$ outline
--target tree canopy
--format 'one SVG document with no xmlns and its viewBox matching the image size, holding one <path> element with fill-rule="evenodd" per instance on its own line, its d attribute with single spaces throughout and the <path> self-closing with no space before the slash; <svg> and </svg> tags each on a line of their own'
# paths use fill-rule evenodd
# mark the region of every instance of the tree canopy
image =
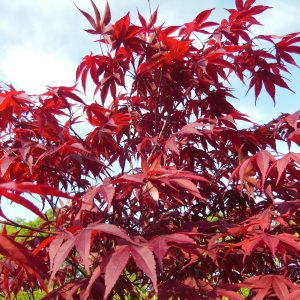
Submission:
<svg viewBox="0 0 300 300">
<path fill-rule="evenodd" d="M 269 8 L 252 0 L 235 0 L 235 7 L 227 9 L 228 17 L 218 22 L 210 20 L 212 9 L 199 12 L 193 20 L 180 25 L 157 24 L 157 10 L 152 11 L 149 21 L 137 11 L 139 23 L 132 23 L 130 12 L 112 24 L 109 3 L 101 12 L 91 0 L 91 12 L 80 11 L 91 26 L 86 32 L 93 35 L 99 44 L 99 52 L 86 55 L 78 66 L 74 86 L 48 87 L 44 94 L 30 95 L 9 85 L 0 89 L 0 171 L 0 195 L 33 212 L 43 221 L 33 224 L 12 221 L 0 210 L 2 225 L 0 240 L 0 288 L 8 299 L 20 291 L 32 292 L 44 289 L 46 299 L 241 299 L 270 299 L 291 300 L 300 298 L 299 271 L 300 154 L 295 152 L 280 153 L 277 146 L 281 144 L 300 146 L 300 111 L 290 114 L 285 113 L 263 124 L 257 124 L 239 110 L 235 100 L 234 83 L 238 80 L 245 84 L 245 91 L 254 90 L 254 101 L 262 101 L 259 97 L 263 88 L 276 104 L 276 90 L 282 88 L 290 90 L 285 78 L 289 66 L 297 66 L 293 54 L 300 54 L 299 33 L 283 35 L 253 35 L 252 28 L 259 25 L 258 16 Z M 35 205 L 37 200 L 51 210 L 51 216 Z M 95 97 L 86 97 L 84 93 L 93 88 Z M 22 231 L 9 231 L 9 226 L 18 226 Z"/>
</svg>

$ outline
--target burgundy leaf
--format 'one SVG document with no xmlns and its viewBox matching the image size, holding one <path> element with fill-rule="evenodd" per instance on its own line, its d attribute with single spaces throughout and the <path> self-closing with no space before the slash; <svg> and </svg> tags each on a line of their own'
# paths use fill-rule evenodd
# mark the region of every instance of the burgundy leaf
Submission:
<svg viewBox="0 0 300 300">
<path fill-rule="evenodd" d="M 262 185 L 263 187 L 266 179 L 266 175 L 268 171 L 269 167 L 270 160 L 270 156 L 269 152 L 263 150 L 259 152 L 256 157 L 256 161 L 262 177 Z"/>
<path fill-rule="evenodd" d="M 115 251 L 112 255 L 107 265 L 106 266 L 105 275 L 104 280 L 105 278 L 105 284 L 106 288 L 105 290 L 104 299 L 108 299 L 107 298 L 126 265 L 128 261 L 130 254 L 130 247 L 125 245 L 121 246 L 117 246 Z"/>
<path fill-rule="evenodd" d="M 75 5 L 77 8 L 85 17 L 89 22 L 94 29 L 98 28 L 97 27 L 97 25 L 94 20 L 92 16 L 84 11 L 80 9 L 76 6 L 76 3 Z"/>
<path fill-rule="evenodd" d="M 184 234 L 180 233 L 174 233 L 176 234 L 167 235 L 163 235 L 155 237 L 150 240 L 149 244 L 152 248 L 158 260 L 161 270 L 162 268 L 162 261 L 167 252 L 170 247 L 171 246 L 167 243 L 184 244 L 195 244 L 194 240 Z"/>
<path fill-rule="evenodd" d="M 90 224 L 86 229 L 98 231 L 108 234 L 116 236 L 126 241 L 131 243 L 133 242 L 131 238 L 128 236 L 124 230 L 114 225 L 110 224 L 105 224 L 93 223 L 95 224 Z"/>
<path fill-rule="evenodd" d="M 155 290 L 157 293 L 157 282 L 156 269 L 156 265 L 154 257 L 152 252 L 149 248 L 148 246 L 132 246 L 131 249 L 131 253 L 134 260 L 137 265 L 151 280 L 153 284 Z"/>
<path fill-rule="evenodd" d="M 3 156 L 0 160 L 0 175 L 3 176 L 4 176 L 4 175 L 11 164 L 16 158 L 16 157 Z"/>
<path fill-rule="evenodd" d="M 20 183 L 10 182 L 6 182 L 8 183 L 4 183 L 0 184 L 0 189 L 6 189 L 22 193 L 23 192 L 40 194 L 41 195 L 46 195 L 59 196 L 68 198 L 72 198 L 70 195 L 55 188 L 50 186 L 39 184 L 35 184 L 27 182 Z"/>
<path fill-rule="evenodd" d="M 189 192 L 193 194 L 196 197 L 202 200 L 205 200 L 205 198 L 201 196 L 195 184 L 191 181 L 187 179 L 177 179 L 175 178 L 170 180 L 171 183 L 181 187 L 185 189 Z"/>
<path fill-rule="evenodd" d="M 276 236 L 266 235 L 264 236 L 264 240 L 267 245 L 270 249 L 272 253 L 273 256 L 276 257 L 276 253 L 279 242 L 279 240 Z"/>
<path fill-rule="evenodd" d="M 275 277 L 274 279 L 273 277 L 272 284 L 273 288 L 277 296 L 280 300 L 284 300 L 288 298 L 289 293 L 288 289 L 284 282 L 281 280 Z"/>
<path fill-rule="evenodd" d="M 23 206 L 44 220 L 46 220 L 45 215 L 41 212 L 39 208 L 37 207 L 31 202 L 18 194 L 9 192 L 5 189 L 0 188 L 0 195 L 1 195 L 7 198 L 13 202 Z"/>
<path fill-rule="evenodd" d="M 97 188 L 97 191 L 102 195 L 104 199 L 107 204 L 107 209 L 109 210 L 111 206 L 111 204 L 115 194 L 115 189 L 112 185 L 106 184 L 104 185 L 102 185 Z"/>
<path fill-rule="evenodd" d="M 36 276 L 38 280 L 42 287 L 46 289 L 46 287 L 42 279 L 46 274 L 47 270 L 46 266 L 42 260 L 38 256 L 33 256 L 31 252 L 22 245 L 14 241 L 8 237 L 0 235 L 0 254 L 9 259 L 18 263 L 19 265 L 24 267 L 29 274 Z"/>
<path fill-rule="evenodd" d="M 178 149 L 177 146 L 175 139 L 175 137 L 172 137 L 170 138 L 166 141 L 165 148 L 168 149 L 174 153 L 178 155 L 180 154 Z"/>
<path fill-rule="evenodd" d="M 92 230 L 87 229 L 83 229 L 76 237 L 75 246 L 77 250 L 83 261 L 83 264 L 88 274 L 90 274 L 89 258 L 91 241 L 91 236 Z"/>
<path fill-rule="evenodd" d="M 101 269 L 100 266 L 97 266 L 94 271 L 89 281 L 88 285 L 84 291 L 82 297 L 83 300 L 87 300 L 89 298 L 92 287 L 96 280 L 100 277 L 101 273 Z"/>
<path fill-rule="evenodd" d="M 67 240 L 60 246 L 56 254 L 53 259 L 53 262 L 51 268 L 51 275 L 49 280 L 49 284 L 51 283 L 55 275 L 58 271 L 74 246 L 76 240 L 74 236 L 69 236 Z"/>
<path fill-rule="evenodd" d="M 102 21 L 102 24 L 105 26 L 109 23 L 111 19 L 111 15 L 110 8 L 108 2 L 109 1 L 106 1 L 104 13 Z"/>
</svg>

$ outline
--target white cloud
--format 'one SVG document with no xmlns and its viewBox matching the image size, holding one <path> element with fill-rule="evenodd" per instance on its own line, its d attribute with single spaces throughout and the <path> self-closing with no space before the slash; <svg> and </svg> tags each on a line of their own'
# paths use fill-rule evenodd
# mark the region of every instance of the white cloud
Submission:
<svg viewBox="0 0 300 300">
<path fill-rule="evenodd" d="M 55 0 L 1 0 L 1 13 L 0 34 L 2 38 L 0 49 L 1 56 L 0 61 L 0 80 L 9 81 L 17 86 L 37 93 L 45 84 L 52 85 L 57 82 L 64 85 L 73 80 L 75 69 L 83 56 L 90 51 L 97 51 L 97 45 L 91 42 L 96 37 L 91 37 L 82 31 L 83 28 L 89 28 L 89 24 L 76 8 L 74 2 L 79 7 L 92 13 L 91 1 L 80 0 Z M 153 11 L 159 4 L 159 22 L 166 20 L 168 24 L 173 22 L 181 24 L 190 20 L 196 16 L 199 11 L 213 7 L 217 8 L 212 18 L 219 18 L 224 15 L 223 6 L 234 7 L 234 0 L 229 0 L 225 3 L 220 0 L 212 0 L 208 2 L 202 2 L 191 0 L 184 2 L 177 0 L 150 0 Z M 264 0 L 257 3 L 275 7 L 268 11 L 259 18 L 265 27 L 257 27 L 257 32 L 280 34 L 286 32 L 300 30 L 298 19 L 300 8 L 295 0 Z M 147 1 L 132 0 L 127 2 L 122 2 L 115 0 L 109 0 L 114 21 L 130 10 L 133 19 L 136 19 L 136 10 L 137 6 L 148 17 L 149 10 Z M 105 1 L 96 1 L 102 11 Z M 38 90 L 33 91 L 36 87 Z"/>
<path fill-rule="evenodd" d="M 52 86 L 67 85 L 73 85 L 75 80 L 74 73 L 77 67 L 66 57 L 62 57 L 57 54 L 52 55 L 39 49 L 23 48 L 15 47 L 17 48 L 11 48 L 9 52 L 0 60 L 0 67 L 5 77 L 5 81 L 10 82 L 18 89 L 23 89 L 30 94 L 43 93 L 46 89 L 46 85 Z"/>
<path fill-rule="evenodd" d="M 285 1 L 283 0 L 272 1 L 268 0 L 270 1 L 265 1 L 264 5 L 267 5 L 273 8 L 267 11 L 258 18 L 264 26 L 263 28 L 261 27 L 258 29 L 260 33 L 269 34 L 283 35 L 292 32 L 300 31 L 300 25 L 299 21 L 300 9 L 299 2 L 294 0 Z"/>
</svg>

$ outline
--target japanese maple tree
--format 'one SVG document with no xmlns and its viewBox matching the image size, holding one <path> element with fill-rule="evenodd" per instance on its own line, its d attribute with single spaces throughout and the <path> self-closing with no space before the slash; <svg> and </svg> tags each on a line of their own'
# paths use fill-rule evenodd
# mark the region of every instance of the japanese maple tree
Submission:
<svg viewBox="0 0 300 300">
<path fill-rule="evenodd" d="M 40 288 L 46 292 L 45 299 L 213 299 L 272 299 L 291 300 L 300 298 L 300 231 L 300 154 L 292 152 L 281 154 L 277 150 L 279 144 L 300 146 L 300 111 L 290 114 L 283 114 L 263 125 L 257 124 L 235 107 L 234 90 L 230 84 L 239 80 L 245 84 L 245 91 L 254 89 L 255 102 L 264 88 L 275 103 L 276 89 L 281 88 L 290 89 L 284 77 L 289 65 L 297 65 L 293 55 L 300 54 L 300 33 L 292 33 L 285 36 L 265 35 L 253 36 L 252 27 L 260 24 L 257 16 L 270 8 L 252 0 L 235 0 L 235 7 L 227 10 L 229 16 L 220 23 L 209 21 L 213 10 L 202 11 L 191 21 L 181 25 L 167 26 L 157 23 L 157 9 L 148 20 L 137 11 L 139 24 L 133 24 L 129 13 L 112 24 L 108 2 L 102 14 L 92 0 L 90 13 L 80 10 L 91 26 L 87 31 L 95 37 L 100 46 L 99 52 L 86 55 L 78 66 L 74 86 L 49 87 L 43 95 L 29 95 L 10 86 L 0 88 L 1 170 L 0 195 L 30 210 L 43 220 L 38 228 L 17 224 L 0 211 L 3 226 L 0 238 L 0 290 L 8 298 L 22 290 L 30 292 Z M 51 218 L 35 205 L 38 200 L 52 211 Z M 19 226 L 24 235 L 19 237 L 19 231 L 7 232 L 6 225 Z M 94 98 L 85 96 L 86 89 L 94 88 Z"/>
</svg>

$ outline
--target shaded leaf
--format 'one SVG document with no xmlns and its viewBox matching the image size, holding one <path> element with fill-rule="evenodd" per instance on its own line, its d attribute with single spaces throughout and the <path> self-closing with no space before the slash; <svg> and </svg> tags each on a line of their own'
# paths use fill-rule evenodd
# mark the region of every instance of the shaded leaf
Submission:
<svg viewBox="0 0 300 300">
<path fill-rule="evenodd" d="M 137 265 L 151 280 L 153 284 L 155 290 L 157 293 L 157 282 L 156 269 L 156 265 L 154 257 L 152 252 L 149 248 L 148 246 L 131 246 L 131 253 L 134 260 Z"/>
<path fill-rule="evenodd" d="M 133 243 L 133 240 L 126 234 L 125 230 L 124 230 L 120 228 L 115 225 L 109 224 L 105 224 L 93 223 L 95 224 L 90 224 L 87 228 L 87 229 L 99 231 L 104 233 L 116 236 L 131 243 Z"/>
<path fill-rule="evenodd" d="M 263 187 L 266 179 L 266 177 L 269 167 L 270 159 L 270 153 L 265 150 L 261 150 L 256 156 L 256 162 L 260 171 L 262 178 L 262 185 Z"/>
<path fill-rule="evenodd" d="M 272 281 L 272 286 L 277 296 L 280 300 L 286 300 L 289 294 L 288 288 L 287 287 L 283 281 L 281 279 L 274 277 Z"/>
<path fill-rule="evenodd" d="M 14 241 L 6 236 L 0 235 L 0 253 L 7 258 L 18 263 L 19 265 L 24 267 L 28 273 L 35 276 L 39 281 L 42 287 L 46 290 L 46 287 L 42 279 L 46 275 L 47 271 L 46 265 L 44 263 L 39 257 L 33 256 L 31 252 L 22 245 Z"/>
<path fill-rule="evenodd" d="M 126 265 L 128 261 L 130 254 L 130 247 L 126 245 L 122 245 L 124 246 L 117 246 L 115 251 L 112 255 L 109 261 L 106 266 L 105 275 L 104 277 L 106 289 L 105 290 L 104 299 L 108 299 L 107 298 L 114 286 Z"/>
<path fill-rule="evenodd" d="M 62 244 L 58 247 L 57 246 L 57 251 L 55 255 L 54 254 L 53 262 L 51 268 L 51 275 L 49 280 L 49 284 L 51 283 L 55 275 L 60 268 L 74 246 L 76 241 L 75 237 L 71 235 L 72 236 L 68 236 L 68 239 Z"/>
<path fill-rule="evenodd" d="M 167 252 L 171 246 L 169 243 L 182 244 L 194 244 L 195 242 L 193 239 L 182 233 L 174 233 L 176 234 L 164 235 L 159 236 L 152 238 L 149 242 L 149 244 L 152 248 L 158 260 L 161 269 L 162 271 L 162 261 Z"/>
<path fill-rule="evenodd" d="M 202 200 L 205 200 L 205 198 L 201 196 L 195 184 L 191 181 L 187 179 L 179 179 L 173 178 L 169 180 L 172 184 L 176 184 L 176 185 L 181 187 L 185 189 L 189 192 L 191 193 L 198 198 Z"/>
</svg>

